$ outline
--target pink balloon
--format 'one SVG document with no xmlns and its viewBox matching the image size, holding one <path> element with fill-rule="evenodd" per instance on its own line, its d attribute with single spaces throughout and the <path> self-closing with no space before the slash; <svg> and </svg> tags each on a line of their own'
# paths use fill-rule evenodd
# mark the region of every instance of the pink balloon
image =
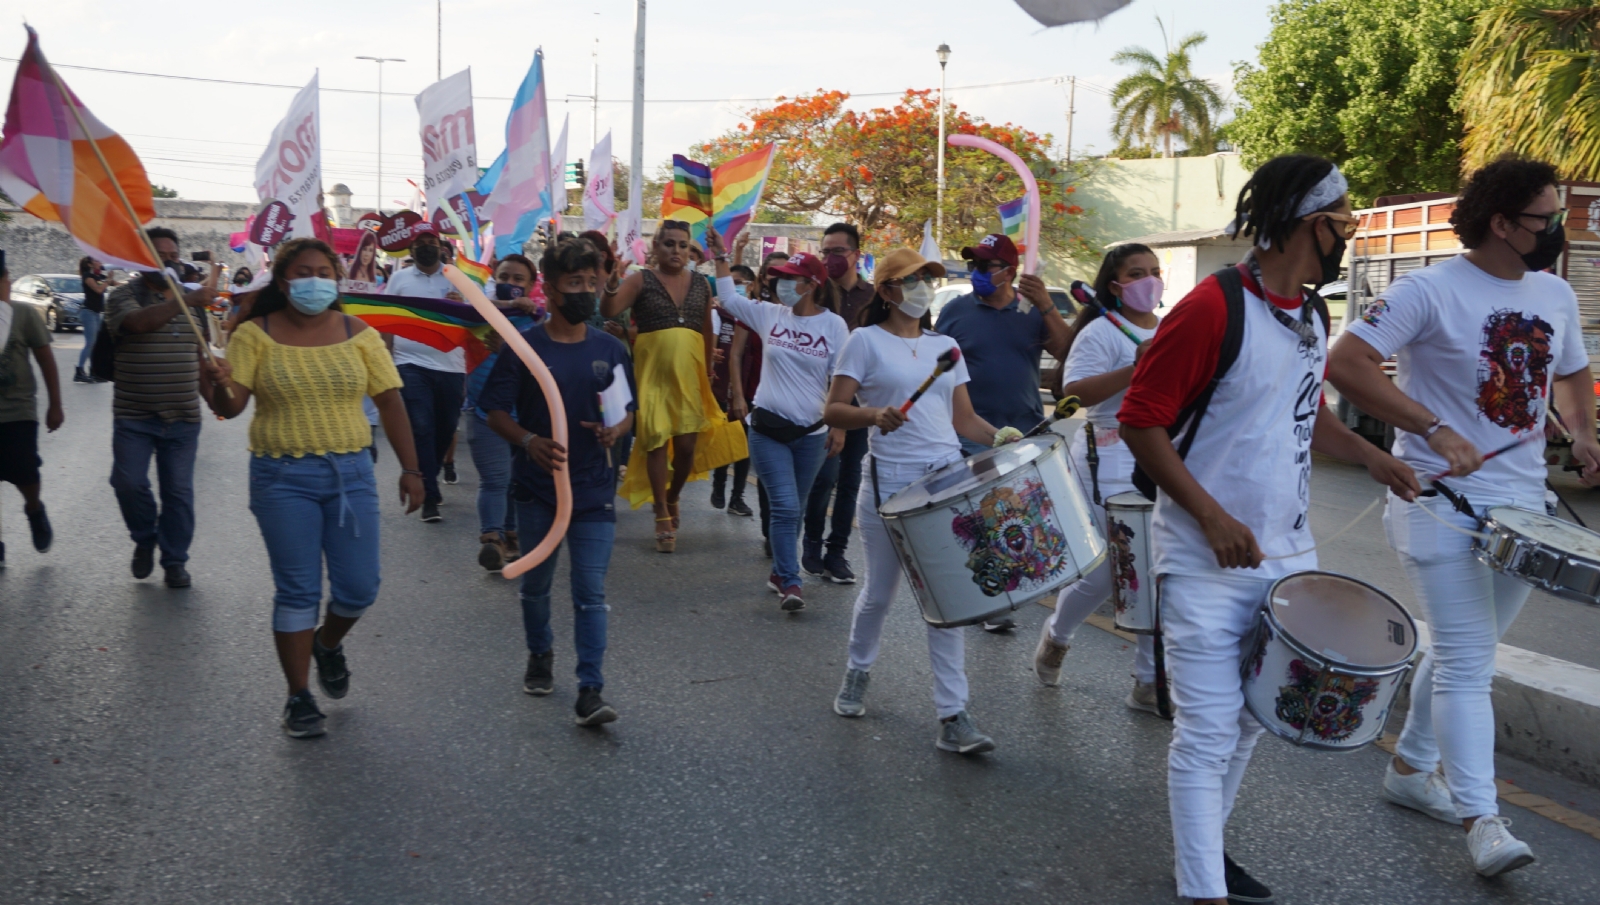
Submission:
<svg viewBox="0 0 1600 905">
<path fill-rule="evenodd" d="M 1029 213 L 1026 241 L 1024 273 L 1032 274 L 1037 272 L 1037 261 L 1040 221 L 1040 195 L 1035 177 L 1017 154 L 995 141 L 974 135 L 956 134 L 948 136 L 948 143 L 953 146 L 975 148 L 987 151 L 1011 165 L 1021 179 L 1025 187 Z"/>
</svg>

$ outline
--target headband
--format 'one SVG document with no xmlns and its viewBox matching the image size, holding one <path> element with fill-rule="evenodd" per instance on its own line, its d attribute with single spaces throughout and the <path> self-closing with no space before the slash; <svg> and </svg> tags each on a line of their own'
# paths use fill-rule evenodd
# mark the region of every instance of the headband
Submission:
<svg viewBox="0 0 1600 905">
<path fill-rule="evenodd" d="M 1321 180 L 1308 191 L 1297 208 L 1294 217 L 1298 219 L 1309 215 L 1332 203 L 1348 192 L 1348 182 L 1335 164 Z M 1243 224 L 1237 217 L 1225 229 L 1225 233 L 1231 238 L 1237 236 Z M 1264 236 L 1258 236 L 1256 245 L 1263 250 L 1270 249 L 1271 245 L 1270 239 Z"/>
</svg>

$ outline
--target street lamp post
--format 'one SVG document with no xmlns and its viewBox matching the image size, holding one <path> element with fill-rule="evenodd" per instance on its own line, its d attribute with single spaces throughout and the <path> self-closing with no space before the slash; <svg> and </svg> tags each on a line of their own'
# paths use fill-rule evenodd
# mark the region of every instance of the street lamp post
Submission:
<svg viewBox="0 0 1600 905">
<path fill-rule="evenodd" d="M 941 43 L 936 50 L 941 70 L 939 97 L 937 165 L 937 190 L 935 240 L 942 252 L 943 247 L 942 240 L 943 206 L 945 183 L 945 68 L 951 52 L 949 45 Z"/>
<path fill-rule="evenodd" d="M 378 66 L 378 100 L 377 123 L 377 147 L 378 151 L 377 168 L 377 188 L 376 192 L 377 202 L 375 212 L 381 214 L 383 189 L 382 184 L 383 167 L 382 156 L 382 110 L 383 64 L 387 62 L 406 62 L 400 58 L 386 58 L 367 56 L 357 56 L 356 59 L 375 62 Z"/>
</svg>

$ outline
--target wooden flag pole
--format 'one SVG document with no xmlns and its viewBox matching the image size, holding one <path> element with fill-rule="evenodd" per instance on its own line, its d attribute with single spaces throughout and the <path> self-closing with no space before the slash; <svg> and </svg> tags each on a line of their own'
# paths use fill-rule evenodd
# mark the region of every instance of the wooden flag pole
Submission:
<svg viewBox="0 0 1600 905">
<path fill-rule="evenodd" d="M 201 346 L 202 354 L 207 363 L 215 363 L 207 337 L 201 330 L 199 325 L 185 300 L 182 288 L 167 269 L 162 264 L 160 256 L 142 225 L 136 212 L 90 131 L 70 93 L 52 66 L 46 65 L 53 81 L 83 135 L 88 142 L 141 240 L 162 273 L 181 311 Z M 211 266 L 211 280 L 219 273 L 214 262 Z M 231 400 L 231 388 L 223 387 L 224 391 Z"/>
</svg>

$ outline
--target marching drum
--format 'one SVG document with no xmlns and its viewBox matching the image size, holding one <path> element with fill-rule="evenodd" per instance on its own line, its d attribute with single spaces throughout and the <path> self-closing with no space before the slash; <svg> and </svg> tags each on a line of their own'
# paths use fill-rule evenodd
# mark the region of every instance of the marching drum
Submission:
<svg viewBox="0 0 1600 905">
<path fill-rule="evenodd" d="M 1295 744 L 1323 750 L 1354 750 L 1380 738 L 1391 706 L 1410 668 L 1418 647 L 1415 622 L 1393 598 L 1366 583 L 1329 572 L 1305 571 L 1284 576 L 1271 586 L 1266 607 L 1259 614 L 1241 666 L 1246 707 L 1269 731 Z"/>
<path fill-rule="evenodd" d="M 1488 539 L 1475 541 L 1474 552 L 1479 560 L 1494 569 L 1556 596 L 1589 604 L 1600 604 L 1600 534 L 1542 513 L 1512 507 L 1491 507 L 1480 526 Z"/>
<path fill-rule="evenodd" d="M 1098 566 L 1106 548 L 1076 476 L 1072 472 L 1064 438 L 1048 434 L 992 449 L 932 472 L 882 502 L 879 510 L 926 622 L 937 627 L 955 627 L 983 622 L 1053 592 Z"/>
<path fill-rule="evenodd" d="M 1157 633 L 1156 590 L 1150 534 L 1154 503 L 1138 491 L 1127 491 L 1105 499 L 1107 552 L 1113 575 L 1112 595 L 1115 628 L 1135 634 L 1153 634 Z"/>
</svg>

